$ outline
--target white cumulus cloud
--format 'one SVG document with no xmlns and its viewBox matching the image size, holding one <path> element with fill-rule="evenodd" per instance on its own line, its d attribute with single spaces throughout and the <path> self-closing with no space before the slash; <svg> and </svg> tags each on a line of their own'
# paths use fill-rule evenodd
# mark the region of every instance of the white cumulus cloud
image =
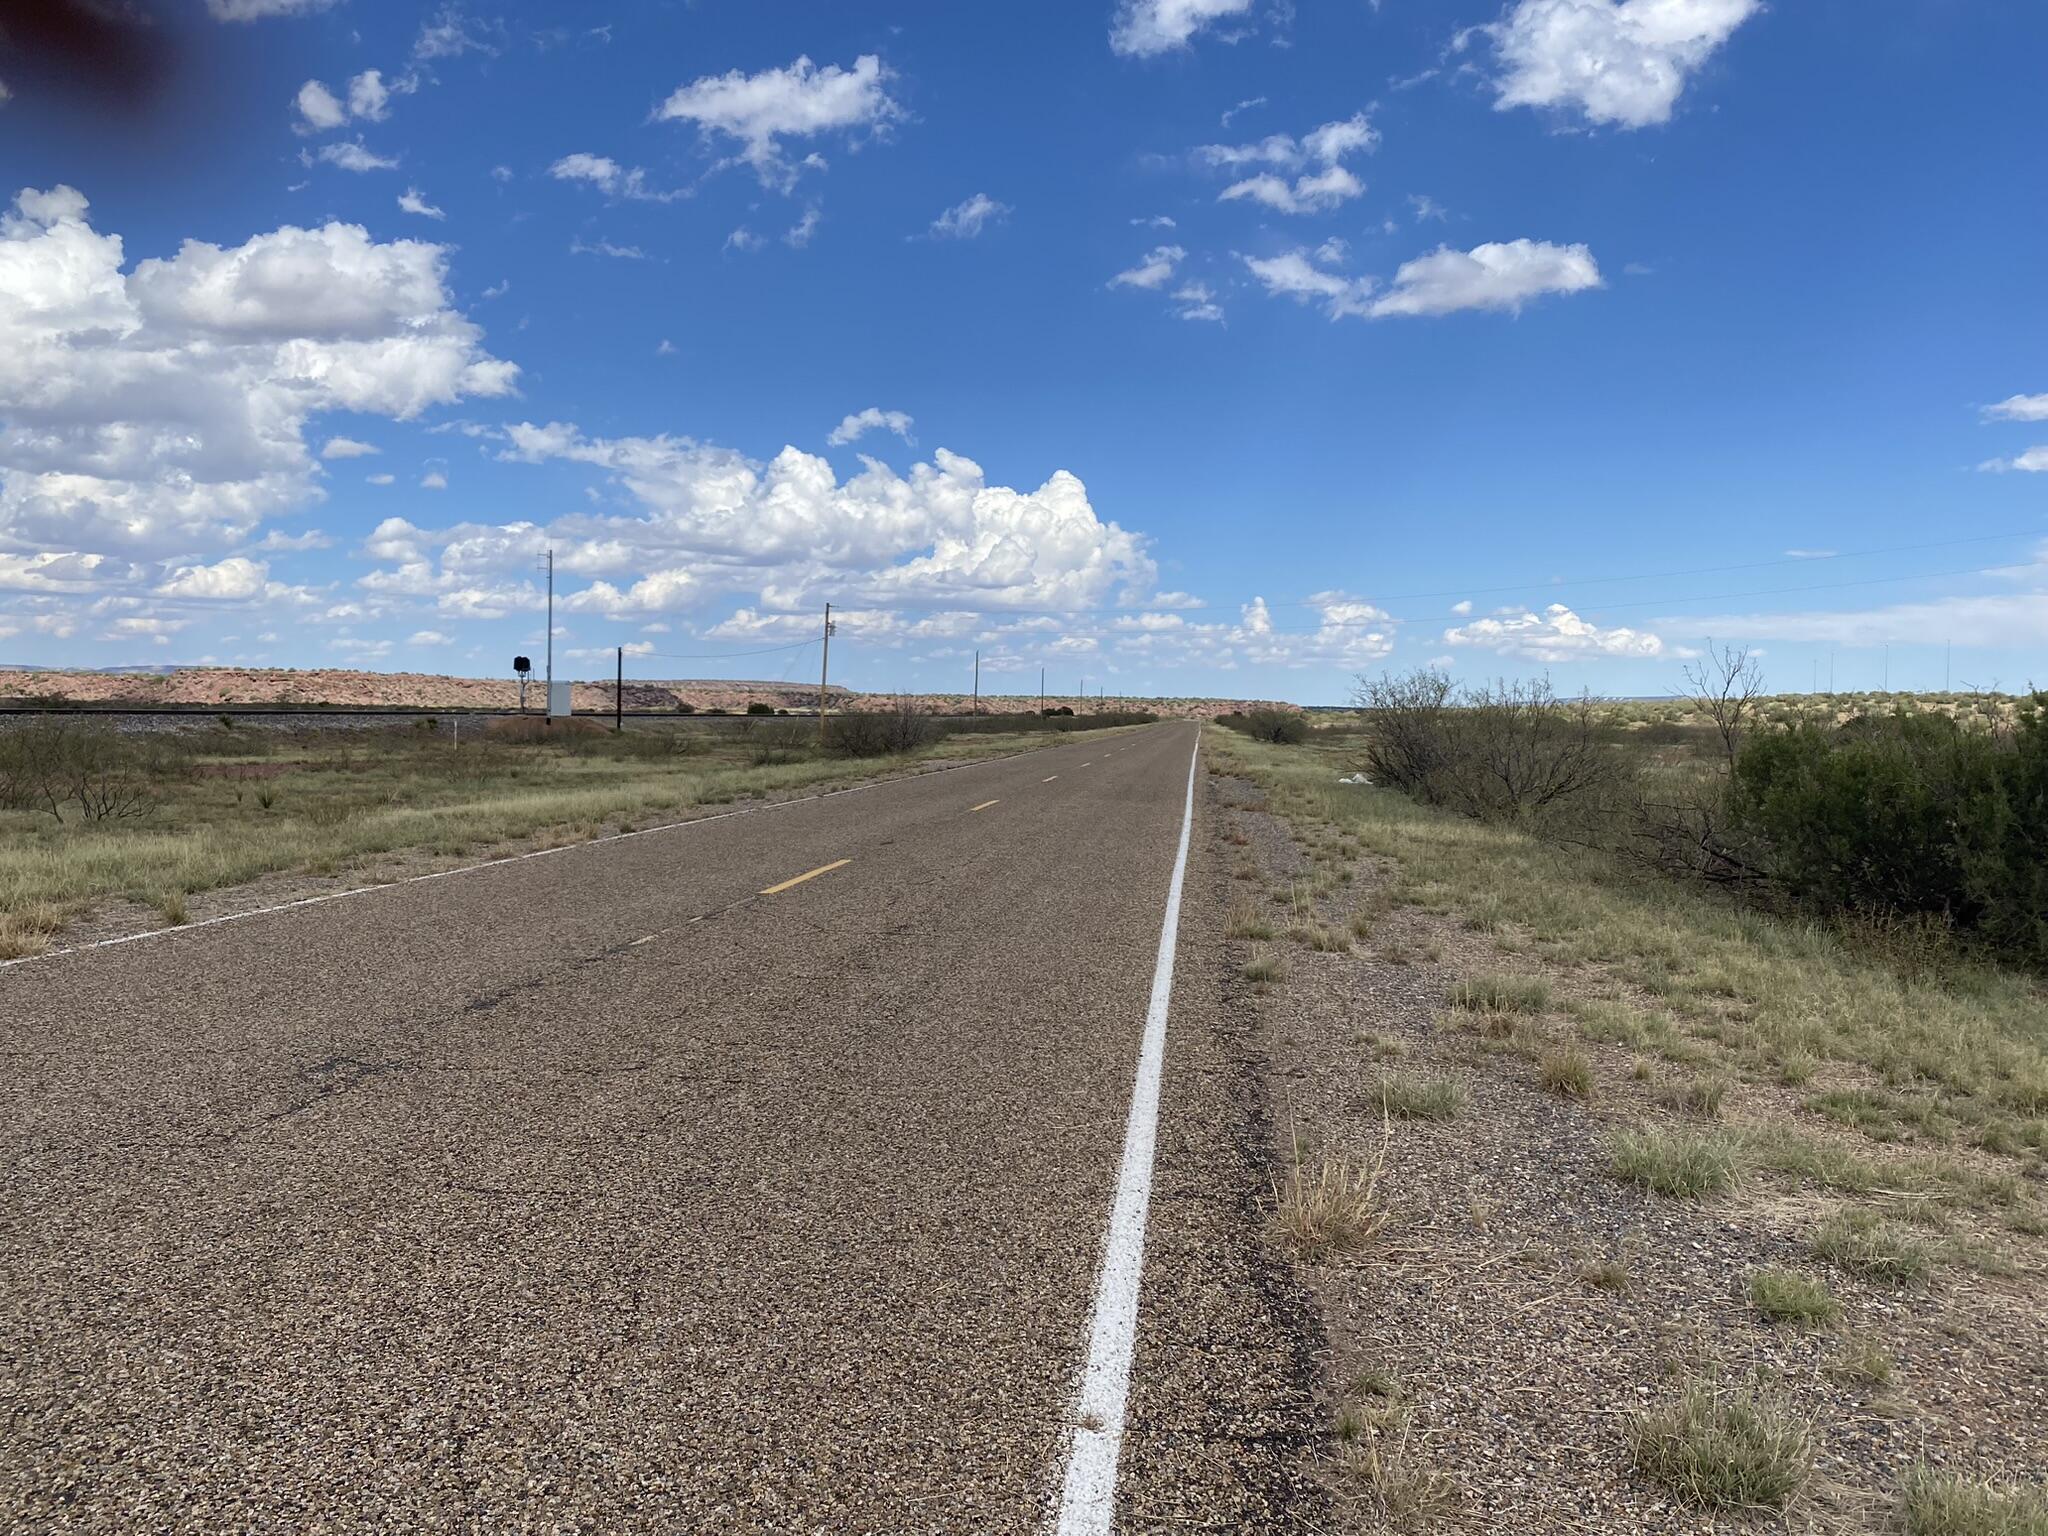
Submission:
<svg viewBox="0 0 2048 1536">
<path fill-rule="evenodd" d="M 99 559 L 104 577 L 119 557 L 166 558 L 242 542 L 265 520 L 318 497 L 319 479 L 306 430 L 329 410 L 410 419 L 431 405 L 511 392 L 518 370 L 483 350 L 481 330 L 449 305 L 443 247 L 415 241 L 376 242 L 360 226 L 282 227 L 228 248 L 196 240 L 125 271 L 122 240 L 93 228 L 85 196 L 68 187 L 21 191 L 0 221 L 0 548 Z"/>
<path fill-rule="evenodd" d="M 911 445 L 915 444 L 913 419 L 906 412 L 869 407 L 857 413 L 847 415 L 829 435 L 827 440 L 830 445 L 843 445 L 852 443 L 871 430 L 886 430 L 895 434 Z"/>
<path fill-rule="evenodd" d="M 1114 52 L 1128 56 L 1151 56 L 1188 47 L 1195 34 L 1220 21 L 1248 15 L 1254 0 L 1120 0 L 1111 26 L 1110 43 Z"/>
<path fill-rule="evenodd" d="M 321 457 L 328 460 L 347 459 L 375 455 L 381 451 L 373 445 L 343 436 L 334 436 L 329 438 L 321 450 Z"/>
<path fill-rule="evenodd" d="M 1494 44 L 1500 72 L 1496 82 L 1496 109 L 1527 107 L 1577 109 L 1588 121 L 1637 128 L 1668 122 L 1689 78 L 1742 24 L 1761 9 L 1761 0 L 1520 0 L 1502 21 L 1482 29 Z"/>
<path fill-rule="evenodd" d="M 704 76 L 675 90 L 655 111 L 657 120 L 693 122 L 705 136 L 729 138 L 738 144 L 738 157 L 753 168 L 764 185 L 791 188 L 801 166 L 792 167 L 784 157 L 782 141 L 834 134 L 882 136 L 903 113 L 886 89 L 889 74 L 875 54 L 860 55 L 850 69 L 833 64 L 820 69 L 805 55 L 791 64 L 750 75 L 736 69 L 719 76 Z"/>
<path fill-rule="evenodd" d="M 1656 634 L 1622 627 L 1603 628 L 1584 619 L 1563 604 L 1551 604 L 1541 614 L 1525 609 L 1483 618 L 1444 631 L 1443 640 L 1454 647 L 1473 647 L 1547 663 L 1606 657 L 1653 657 L 1664 653 L 1664 643 Z"/>
<path fill-rule="evenodd" d="M 1387 292 L 1371 304 L 1372 315 L 1440 315 L 1467 309 L 1519 309 L 1526 301 L 1548 294 L 1570 294 L 1604 286 L 1592 253 L 1583 243 L 1565 246 L 1519 238 L 1513 241 L 1482 244 L 1465 253 L 1448 247 L 1402 264 Z"/>
<path fill-rule="evenodd" d="M 417 188 L 410 187 L 396 199 L 401 211 L 437 220 L 445 219 L 445 215 L 442 209 L 427 202 Z"/>
</svg>

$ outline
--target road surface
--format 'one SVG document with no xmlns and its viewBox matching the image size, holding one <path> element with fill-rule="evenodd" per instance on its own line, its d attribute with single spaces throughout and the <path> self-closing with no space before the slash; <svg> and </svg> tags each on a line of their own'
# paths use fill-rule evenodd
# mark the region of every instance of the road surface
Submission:
<svg viewBox="0 0 2048 1536">
<path fill-rule="evenodd" d="M 1182 722 L 1076 740 L 1016 758 L 1 969 L 0 1504 L 9 1530 L 1047 1531 L 1059 1517 L 1079 1385 L 1199 732 Z M 1310 1340 L 1257 1235 L 1267 1129 L 1252 1045 L 1226 1005 L 1198 777 L 1115 1529 L 1295 1529 Z"/>
</svg>

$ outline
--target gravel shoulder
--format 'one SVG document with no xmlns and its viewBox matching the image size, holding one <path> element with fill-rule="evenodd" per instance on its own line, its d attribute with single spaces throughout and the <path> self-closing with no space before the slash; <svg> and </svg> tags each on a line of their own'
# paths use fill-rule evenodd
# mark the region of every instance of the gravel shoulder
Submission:
<svg viewBox="0 0 2048 1536">
<path fill-rule="evenodd" d="M 1241 910 L 1264 913 L 1275 939 L 1225 944 L 1234 970 L 1260 955 L 1284 965 L 1284 979 L 1246 989 L 1269 1063 L 1273 1159 L 1293 1146 L 1369 1160 L 1385 1139 L 1387 1228 L 1362 1251 L 1289 1256 L 1295 1280 L 1312 1300 L 1304 1334 L 1317 1354 L 1320 1443 L 1307 1452 L 1347 1531 L 1423 1528 L 1573 1532 L 1895 1529 L 1893 1486 L 1919 1462 L 1991 1482 L 2037 1484 L 2048 1477 L 2048 1242 L 1999 1229 L 1993 1263 L 1941 1266 L 1925 1288 L 1885 1284 L 1816 1259 L 1809 1238 L 1834 1201 L 1782 1177 L 1752 1173 L 1721 1198 L 1673 1200 L 1614 1178 L 1612 1135 L 1645 1123 L 1706 1133 L 1787 1123 L 1798 1096 L 1764 1083 L 1738 1085 L 1716 1120 L 1672 1110 L 1659 1095 L 1676 1070 L 1623 1047 L 1583 1040 L 1565 1007 L 1585 978 L 1450 912 L 1388 906 L 1393 869 L 1369 854 L 1338 862 L 1344 873 L 1315 892 L 1316 858 L 1250 780 L 1212 776 L 1209 825 L 1219 869 Z M 1756 1388 L 1810 1426 L 1814 1475 L 1784 1511 L 1704 1509 L 1643 1474 L 1630 1450 L 1630 1423 L 1698 1379 Z M 1771 1267 L 1818 1278 L 1842 1309 L 1832 1327 L 1768 1322 L 1750 1302 L 1750 1276 Z M 1499 1028 L 1450 1006 L 1460 980 L 1503 975 L 1539 979 L 1550 995 L 1544 1007 Z M 1457 1107 L 1444 1119 L 1387 1114 L 1386 1073 L 1442 1085 Z M 1553 1092 L 1539 1079 L 1541 1058 L 1569 1048 L 1590 1070 L 1584 1096 Z M 1889 1382 L 1858 1379 L 1843 1364 L 1852 1347 L 1880 1349 L 1892 1363 Z M 1347 944 L 1323 951 L 1286 935 L 1306 913 Z M 1380 1459 L 1376 1476 L 1357 1475 L 1360 1440 Z M 1276 1252 L 1290 1253 L 1269 1214 L 1264 1229 Z M 1945 1241 L 1978 1236 L 1952 1224 Z M 1913 1201 L 1891 1202 L 1908 1222 Z"/>
</svg>

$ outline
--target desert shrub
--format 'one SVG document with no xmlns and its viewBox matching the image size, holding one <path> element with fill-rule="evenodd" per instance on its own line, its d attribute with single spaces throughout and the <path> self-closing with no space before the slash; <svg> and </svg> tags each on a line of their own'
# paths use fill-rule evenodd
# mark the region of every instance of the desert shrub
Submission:
<svg viewBox="0 0 2048 1536">
<path fill-rule="evenodd" d="M 1560 698 L 1546 681 L 1504 681 L 1463 691 L 1439 671 L 1421 669 L 1400 678 L 1362 679 L 1353 699 L 1367 720 L 1363 767 L 1374 781 L 1401 789 L 1426 802 L 1490 821 L 1548 815 L 1615 787 L 1624 777 L 1624 762 L 1597 716 L 1591 697 Z"/>
<path fill-rule="evenodd" d="M 1059 706 L 1044 707 L 1040 712 L 1042 716 L 1050 717 L 1057 716 L 1072 717 L 1074 712 L 1071 706 L 1063 705 Z"/>
<path fill-rule="evenodd" d="M 1899 710 L 1887 715 L 1855 717 L 1838 726 L 1801 724 L 1747 738 L 1735 763 L 1730 786 L 1731 818 L 1761 841 L 1770 878 L 1792 903 L 1830 913 L 1921 917 L 2039 962 L 2048 960 L 2048 696 L 2036 695 L 2018 711 L 2013 729 L 1984 729 L 1942 715 Z"/>
<path fill-rule="evenodd" d="M 936 743 L 944 734 L 944 727 L 931 716 L 905 702 L 888 706 L 848 710 L 830 716 L 825 737 L 832 750 L 843 756 L 858 758 L 898 754 L 918 750 Z"/>
<path fill-rule="evenodd" d="M 773 706 L 761 701 L 752 701 L 746 707 L 745 713 L 750 716 L 771 715 L 775 712 Z"/>
<path fill-rule="evenodd" d="M 65 721 L 36 723 L 0 733 L 0 808 L 44 812 L 61 824 L 71 817 L 92 821 L 133 819 L 149 814 L 158 804 L 152 781 L 168 770 L 168 749 L 140 750 L 106 726 Z"/>
<path fill-rule="evenodd" d="M 1311 728 L 1307 716 L 1297 711 L 1266 707 L 1261 707 L 1242 714 L 1236 714 L 1226 717 L 1230 725 L 1255 740 L 1283 745 L 1298 745 L 1308 740 Z"/>
</svg>

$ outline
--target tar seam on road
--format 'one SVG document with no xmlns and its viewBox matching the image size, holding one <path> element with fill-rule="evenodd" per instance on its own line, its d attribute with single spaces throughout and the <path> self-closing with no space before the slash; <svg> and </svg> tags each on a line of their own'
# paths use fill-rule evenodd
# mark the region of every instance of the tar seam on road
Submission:
<svg viewBox="0 0 2048 1536">
<path fill-rule="evenodd" d="M 414 884 L 439 880 L 526 861 L 740 817 L 774 811 L 917 780 L 930 774 L 960 771 L 1007 761 L 1039 751 L 1058 750 L 1063 744 L 995 757 L 984 758 L 772 803 L 698 817 L 517 854 L 473 864 L 222 915 L 193 922 L 109 938 L 0 961 L 0 970 L 50 961 L 64 956 L 201 930 L 226 923 L 392 890 Z"/>
<path fill-rule="evenodd" d="M 1048 776 L 1040 782 L 1051 782 L 1060 777 L 1056 774 Z"/>
<path fill-rule="evenodd" d="M 970 808 L 970 813 L 978 812 L 989 808 L 1000 803 L 1000 799 L 992 799 L 974 806 Z"/>
<path fill-rule="evenodd" d="M 1063 1490 L 1054 1528 L 1058 1536 L 1109 1536 L 1113 1528 L 1118 1464 L 1134 1348 L 1163 1059 L 1183 884 L 1191 834 L 1194 784 L 1200 745 L 1199 732 L 1190 760 L 1182 826 L 1163 919 L 1154 976 L 1131 1102 L 1116 1193 L 1106 1234 L 1090 1328 L 1089 1354 L 1074 1404 L 1074 1426 L 1067 1453 Z"/>
<path fill-rule="evenodd" d="M 761 890 L 759 894 L 763 896 L 777 894 L 849 864 L 852 860 L 848 858 L 841 858 Z"/>
</svg>

